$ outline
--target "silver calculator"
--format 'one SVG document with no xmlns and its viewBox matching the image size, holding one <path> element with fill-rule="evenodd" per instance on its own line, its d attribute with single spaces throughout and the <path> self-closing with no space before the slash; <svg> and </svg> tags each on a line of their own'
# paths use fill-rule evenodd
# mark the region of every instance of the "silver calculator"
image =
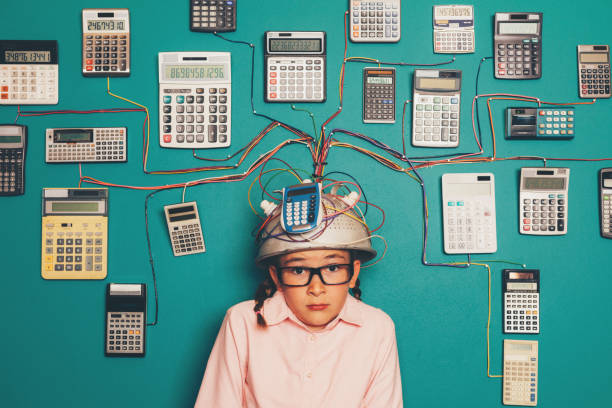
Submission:
<svg viewBox="0 0 612 408">
<path fill-rule="evenodd" d="M 166 217 L 169 234 L 174 256 L 180 256 L 205 252 L 206 248 L 204 242 L 200 220 L 196 202 L 190 202 L 164 206 L 164 210 Z"/>
<path fill-rule="evenodd" d="M 434 44 L 434 53 L 473 53 L 475 49 L 474 20 L 474 7 L 470 5 L 434 5 L 433 10 Z"/>
<path fill-rule="evenodd" d="M 401 37 L 401 0 L 349 0 L 350 8 L 350 39 L 354 42 L 372 42 L 376 43 L 393 42 L 398 42 Z"/>
<path fill-rule="evenodd" d="M 577 51 L 578 53 L 579 79 L 579 96 L 582 98 L 609 98 L 612 96 L 610 88 L 611 82 L 609 45 L 578 45 Z"/>
<path fill-rule="evenodd" d="M 570 168 L 521 168 L 519 205 L 520 223 L 519 230 L 520 234 L 537 235 L 563 235 L 567 233 L 568 208 L 568 193 Z"/>
<path fill-rule="evenodd" d="M 54 128 L 46 129 L 46 163 L 55 163 L 94 162 L 100 163 L 109 162 L 127 162 L 127 128 L 123 127 L 112 128 L 108 128 Z"/>
</svg>

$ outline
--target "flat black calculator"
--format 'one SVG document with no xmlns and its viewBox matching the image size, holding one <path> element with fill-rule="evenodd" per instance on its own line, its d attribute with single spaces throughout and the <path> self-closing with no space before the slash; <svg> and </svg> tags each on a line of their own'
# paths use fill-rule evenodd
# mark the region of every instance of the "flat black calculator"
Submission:
<svg viewBox="0 0 612 408">
<path fill-rule="evenodd" d="M 377 68 L 367 67 L 363 69 L 363 123 L 395 123 L 395 68 Z"/>
<path fill-rule="evenodd" d="M 190 27 L 191 31 L 204 32 L 228 32 L 236 30 L 236 6 L 237 0 L 190 0 Z"/>
<path fill-rule="evenodd" d="M 542 77 L 542 13 L 495 13 L 494 40 L 495 65 L 494 72 L 495 78 L 502 79 L 536 79 Z"/>
<path fill-rule="evenodd" d="M 540 318 L 539 314 L 540 308 L 540 271 L 536 269 L 503 269 L 504 327 L 504 333 L 538 334 L 540 330 Z"/>
<path fill-rule="evenodd" d="M 27 127 L 22 125 L 0 125 L 0 196 L 23 195 L 25 188 L 25 161 L 27 141 Z"/>
<path fill-rule="evenodd" d="M 108 283 L 106 293 L 106 319 L 105 342 L 105 355 L 109 357 L 144 357 L 145 353 L 146 305 L 146 284 L 124 284 Z"/>
</svg>

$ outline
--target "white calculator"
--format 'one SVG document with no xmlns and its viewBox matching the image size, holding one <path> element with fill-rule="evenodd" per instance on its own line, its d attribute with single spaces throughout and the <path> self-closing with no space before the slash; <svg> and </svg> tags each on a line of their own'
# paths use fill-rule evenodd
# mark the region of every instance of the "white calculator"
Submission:
<svg viewBox="0 0 612 408">
<path fill-rule="evenodd" d="M 196 202 L 188 202 L 164 206 L 168 229 L 174 256 L 180 256 L 205 252 L 206 248 L 204 242 L 200 220 Z"/>
<path fill-rule="evenodd" d="M 540 325 L 540 271 L 536 269 L 504 269 L 502 273 L 504 308 L 503 327 L 504 333 L 529 334 L 535 334 L 539 333 Z"/>
<path fill-rule="evenodd" d="M 475 47 L 474 22 L 474 7 L 470 5 L 434 5 L 433 10 L 434 44 L 434 53 L 474 53 Z"/>
<path fill-rule="evenodd" d="M 58 77 L 58 43 L 54 40 L 0 40 L 0 105 L 33 105 L 58 104 L 59 84 Z"/>
<path fill-rule="evenodd" d="M 444 251 L 448 254 L 492 253 L 497 251 L 495 197 L 494 175 L 490 173 L 446 173 L 442 177 L 443 220 L 444 228 Z"/>
<path fill-rule="evenodd" d="M 231 139 L 231 54 L 226 52 L 160 52 L 159 57 L 159 134 L 161 147 L 192 149 L 230 147 Z"/>
<path fill-rule="evenodd" d="M 569 168 L 521 168 L 519 207 L 520 221 L 519 230 L 520 234 L 539 235 L 563 235 L 567 233 L 568 207 Z"/>
<path fill-rule="evenodd" d="M 46 163 L 100 162 L 127 162 L 127 128 L 123 127 L 115 128 L 50 128 L 46 129 Z"/>
<path fill-rule="evenodd" d="M 504 363 L 503 386 L 503 405 L 537 406 L 538 369 L 538 341 L 514 340 L 504 339 Z"/>
<path fill-rule="evenodd" d="M 460 123 L 460 97 L 462 72 L 457 70 L 418 69 L 414 71 L 413 92 L 413 110 L 412 145 L 419 147 L 433 147 L 440 148 L 457 147 L 459 143 Z"/>
<path fill-rule="evenodd" d="M 380 0 L 376 1 L 368 0 L 349 0 L 350 8 L 350 39 L 354 42 L 398 42 L 401 37 L 401 0 Z"/>
</svg>

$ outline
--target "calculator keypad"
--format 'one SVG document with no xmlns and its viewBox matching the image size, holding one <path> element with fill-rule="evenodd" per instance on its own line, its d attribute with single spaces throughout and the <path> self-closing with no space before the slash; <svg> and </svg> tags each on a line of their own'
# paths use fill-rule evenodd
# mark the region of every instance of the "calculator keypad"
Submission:
<svg viewBox="0 0 612 408">
<path fill-rule="evenodd" d="M 536 292 L 506 292 L 504 302 L 505 307 L 504 324 L 504 333 L 510 333 L 534 334 L 539 333 L 539 294 Z"/>
<path fill-rule="evenodd" d="M 188 224 L 178 225 L 171 227 L 171 240 L 173 251 L 175 256 L 187 255 L 197 253 L 205 252 L 205 247 L 202 233 L 199 222 Z"/>
<path fill-rule="evenodd" d="M 46 161 L 49 163 L 74 162 L 124 162 L 127 160 L 126 147 L 126 128 L 99 128 L 94 130 L 94 137 L 92 143 L 53 143 L 47 135 L 47 144 Z"/>
<path fill-rule="evenodd" d="M 531 193 L 527 194 L 523 193 L 521 197 L 522 206 L 521 211 L 521 233 L 525 234 L 544 235 L 557 235 L 566 233 L 567 211 L 567 201 L 564 194 L 552 194 L 541 193 L 537 194 Z"/>
<path fill-rule="evenodd" d="M 302 56 L 293 56 L 281 57 L 267 57 L 266 102 L 323 102 L 326 97 L 325 85 L 326 59 L 322 57 Z"/>
<path fill-rule="evenodd" d="M 417 146 L 440 147 L 453 147 L 458 145 L 459 141 L 460 95 L 444 96 L 420 95 L 416 94 L 414 99 L 413 122 L 413 145 Z"/>
<path fill-rule="evenodd" d="M 610 83 L 611 85 L 610 70 L 610 65 L 608 64 L 593 65 L 589 64 L 580 64 L 580 97 L 589 98 L 609 98 L 611 95 Z"/>
<path fill-rule="evenodd" d="M 478 200 L 453 201 L 446 202 L 446 217 L 447 233 L 445 236 L 445 251 L 448 253 L 488 253 L 495 252 L 497 247 L 496 240 L 496 223 L 494 211 L 491 207 L 489 203 Z"/>
<path fill-rule="evenodd" d="M 351 40 L 355 42 L 398 42 L 400 39 L 400 0 L 373 1 L 359 0 L 351 0 L 350 20 L 351 22 Z"/>
<path fill-rule="evenodd" d="M 221 31 L 236 31 L 236 6 L 237 0 L 191 0 L 191 30 L 196 31 Z"/>
<path fill-rule="evenodd" d="M 538 127 L 537 131 L 539 136 L 549 136 L 553 137 L 558 136 L 573 136 L 575 128 L 574 119 L 574 112 L 573 108 L 568 110 L 538 110 Z"/>
<path fill-rule="evenodd" d="M 308 226 L 315 222 L 316 198 L 314 194 L 302 199 L 287 198 L 285 204 L 284 210 L 285 224 L 292 229 L 298 230 L 304 226 Z"/>
<path fill-rule="evenodd" d="M 608 237 L 612 237 L 612 222 L 611 218 L 612 206 L 612 192 L 607 192 L 602 194 L 602 215 L 601 219 L 602 225 L 602 233 Z"/>
<path fill-rule="evenodd" d="M 19 65 L 5 64 L 0 64 L 0 104 L 7 104 L 11 105 L 20 104 L 58 104 L 58 65 L 32 64 Z"/>
<path fill-rule="evenodd" d="M 15 149 L 8 149 L 4 148 L 0 150 L 0 196 L 5 195 L 19 195 L 24 193 L 23 155 L 23 151 L 21 148 Z"/>
<path fill-rule="evenodd" d="M 434 52 L 439 53 L 469 53 L 474 52 L 474 31 L 450 31 L 434 30 L 435 43 Z"/>
<path fill-rule="evenodd" d="M 504 404 L 515 405 L 526 405 L 535 406 L 537 402 L 537 357 L 529 357 L 524 359 L 509 360 L 505 359 L 504 362 L 503 388 L 504 397 L 503 398 Z"/>
<path fill-rule="evenodd" d="M 107 330 L 106 353 L 111 354 L 140 354 L 144 353 L 145 317 L 143 312 L 107 312 Z"/>
<path fill-rule="evenodd" d="M 365 86 L 364 105 L 364 110 L 363 119 L 365 123 L 395 123 L 395 84 L 366 84 Z"/>
<path fill-rule="evenodd" d="M 125 76 L 129 75 L 130 67 L 130 42 L 129 35 L 125 34 L 83 34 L 83 74 L 87 76 Z"/>
<path fill-rule="evenodd" d="M 507 43 L 500 43 L 496 42 L 495 69 L 495 77 L 501 79 L 533 79 L 541 77 L 541 47 L 538 38 L 532 38 L 517 42 Z"/>
</svg>

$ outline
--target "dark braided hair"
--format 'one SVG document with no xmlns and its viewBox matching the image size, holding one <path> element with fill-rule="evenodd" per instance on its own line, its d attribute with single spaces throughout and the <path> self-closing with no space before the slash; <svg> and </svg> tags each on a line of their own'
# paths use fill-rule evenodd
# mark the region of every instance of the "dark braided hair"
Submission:
<svg viewBox="0 0 612 408">
<path fill-rule="evenodd" d="M 360 281 L 358 278 L 355 283 L 354 289 L 353 287 L 351 290 L 352 294 L 356 299 L 361 301 L 361 296 L 362 292 L 359 286 L 360 286 Z"/>
<path fill-rule="evenodd" d="M 274 282 L 268 273 L 265 278 L 258 288 L 255 295 L 255 305 L 253 309 L 257 316 L 257 322 L 258 326 L 264 328 L 268 326 L 261 312 L 261 308 L 262 308 L 265 300 L 273 295 L 276 291 L 276 287 Z"/>
</svg>

